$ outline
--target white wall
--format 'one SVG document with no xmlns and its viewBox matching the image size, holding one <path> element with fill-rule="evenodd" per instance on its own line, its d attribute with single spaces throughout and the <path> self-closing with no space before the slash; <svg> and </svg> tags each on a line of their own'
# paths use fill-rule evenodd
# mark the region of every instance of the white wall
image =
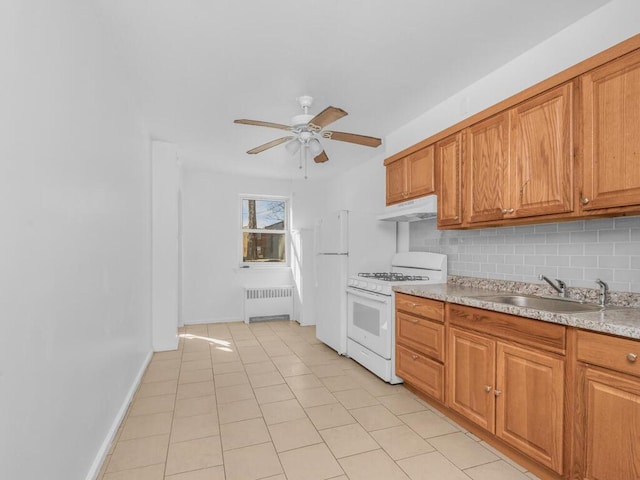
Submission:
<svg viewBox="0 0 640 480">
<path fill-rule="evenodd" d="M 291 269 L 287 268 L 239 268 L 240 258 L 240 194 L 291 196 L 291 181 L 243 177 L 185 167 L 183 173 L 183 313 L 184 324 L 209 322 L 238 321 L 243 319 L 243 287 L 248 286 L 292 285 Z"/>
<path fill-rule="evenodd" d="M 349 170 L 328 183 L 325 204 L 327 211 L 344 209 L 368 213 L 381 213 L 385 205 L 385 169 L 383 163 L 385 156 L 383 150 L 379 149 L 374 151 L 371 159 L 355 168 Z"/>
<path fill-rule="evenodd" d="M 100 460 L 104 443 L 151 349 L 150 306 L 150 186 L 148 137 L 132 106 L 127 79 L 112 37 L 104 29 L 93 2 L 62 0 L 3 0 L 0 11 L 0 211 L 0 251 L 0 307 L 3 329 L 0 340 L 0 478 L 16 480 L 50 479 L 55 480 L 85 479 Z"/>
<path fill-rule="evenodd" d="M 507 98 L 640 32 L 640 2 L 636 0 L 614 0 L 548 39 L 485 77 L 459 92 L 384 138 L 387 157 L 445 129 L 466 118 Z"/>
<path fill-rule="evenodd" d="M 152 344 L 154 351 L 176 350 L 178 343 L 177 329 L 179 321 L 179 284 L 180 280 L 179 263 L 179 205 L 180 169 L 176 144 L 154 140 L 151 147 L 152 196 Z"/>
</svg>

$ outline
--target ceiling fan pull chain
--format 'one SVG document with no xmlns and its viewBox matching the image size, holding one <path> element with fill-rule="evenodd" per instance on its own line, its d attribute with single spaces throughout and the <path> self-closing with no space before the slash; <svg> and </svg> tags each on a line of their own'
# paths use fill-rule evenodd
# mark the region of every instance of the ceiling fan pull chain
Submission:
<svg viewBox="0 0 640 480">
<path fill-rule="evenodd" d="M 306 151 L 307 149 L 306 145 L 305 144 L 304 153 L 304 162 L 305 168 L 304 177 L 306 181 L 308 178 L 307 174 L 308 164 L 308 155 Z"/>
</svg>

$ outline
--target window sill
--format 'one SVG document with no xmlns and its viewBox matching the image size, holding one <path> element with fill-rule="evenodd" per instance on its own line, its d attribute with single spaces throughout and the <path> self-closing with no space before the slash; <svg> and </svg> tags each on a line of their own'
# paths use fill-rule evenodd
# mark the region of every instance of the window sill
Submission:
<svg viewBox="0 0 640 480">
<path fill-rule="evenodd" d="M 237 270 L 246 272 L 251 271 L 277 270 L 288 270 L 292 267 L 287 264 L 280 264 L 278 265 L 268 264 L 246 265 L 242 264 L 238 266 Z"/>
</svg>

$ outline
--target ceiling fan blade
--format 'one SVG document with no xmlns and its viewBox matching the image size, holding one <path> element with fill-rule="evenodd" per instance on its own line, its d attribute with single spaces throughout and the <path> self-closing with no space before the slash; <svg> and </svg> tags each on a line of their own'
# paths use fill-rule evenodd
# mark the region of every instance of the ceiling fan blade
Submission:
<svg viewBox="0 0 640 480">
<path fill-rule="evenodd" d="M 243 119 L 234 120 L 234 123 L 239 124 L 252 125 L 256 126 L 260 126 L 285 130 L 290 130 L 292 127 L 285 125 L 276 123 L 260 121 L 255 120 Z"/>
<path fill-rule="evenodd" d="M 324 150 L 322 152 L 315 157 L 314 158 L 314 162 L 317 163 L 323 163 L 329 160 Z"/>
<path fill-rule="evenodd" d="M 256 154 L 281 144 L 294 138 L 293 136 L 286 136 L 288 137 L 283 137 L 269 142 L 259 146 L 247 151 L 248 154 Z"/>
<path fill-rule="evenodd" d="M 352 143 L 372 147 L 377 147 L 381 145 L 382 141 L 380 138 L 343 132 L 331 131 L 322 131 L 322 137 L 327 139 L 340 141 Z"/>
<path fill-rule="evenodd" d="M 319 130 L 345 116 L 349 113 L 337 107 L 329 106 L 322 111 L 309 121 L 309 125 L 316 127 L 315 130 L 319 131 Z"/>
</svg>

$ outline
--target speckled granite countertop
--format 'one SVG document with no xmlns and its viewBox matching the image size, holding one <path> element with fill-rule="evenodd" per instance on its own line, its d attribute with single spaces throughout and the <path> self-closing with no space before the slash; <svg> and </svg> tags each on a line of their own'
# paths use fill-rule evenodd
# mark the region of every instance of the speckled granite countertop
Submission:
<svg viewBox="0 0 640 480">
<path fill-rule="evenodd" d="M 461 280 L 469 277 L 452 277 L 447 284 L 433 285 L 407 285 L 394 287 L 394 291 L 447 302 L 485 309 L 553 323 L 559 324 L 636 339 L 640 339 L 640 309 L 636 305 L 638 294 L 631 294 L 619 299 L 617 305 L 613 305 L 602 311 L 583 313 L 556 313 L 492 302 L 472 297 L 502 293 L 510 294 L 517 293 L 529 295 L 535 294 L 550 295 L 545 286 L 534 284 L 521 284 L 487 281 L 480 282 L 483 288 L 478 287 L 478 282 Z M 575 289 L 570 296 L 586 298 L 591 298 L 590 292 L 579 291 L 592 289 Z"/>
</svg>

